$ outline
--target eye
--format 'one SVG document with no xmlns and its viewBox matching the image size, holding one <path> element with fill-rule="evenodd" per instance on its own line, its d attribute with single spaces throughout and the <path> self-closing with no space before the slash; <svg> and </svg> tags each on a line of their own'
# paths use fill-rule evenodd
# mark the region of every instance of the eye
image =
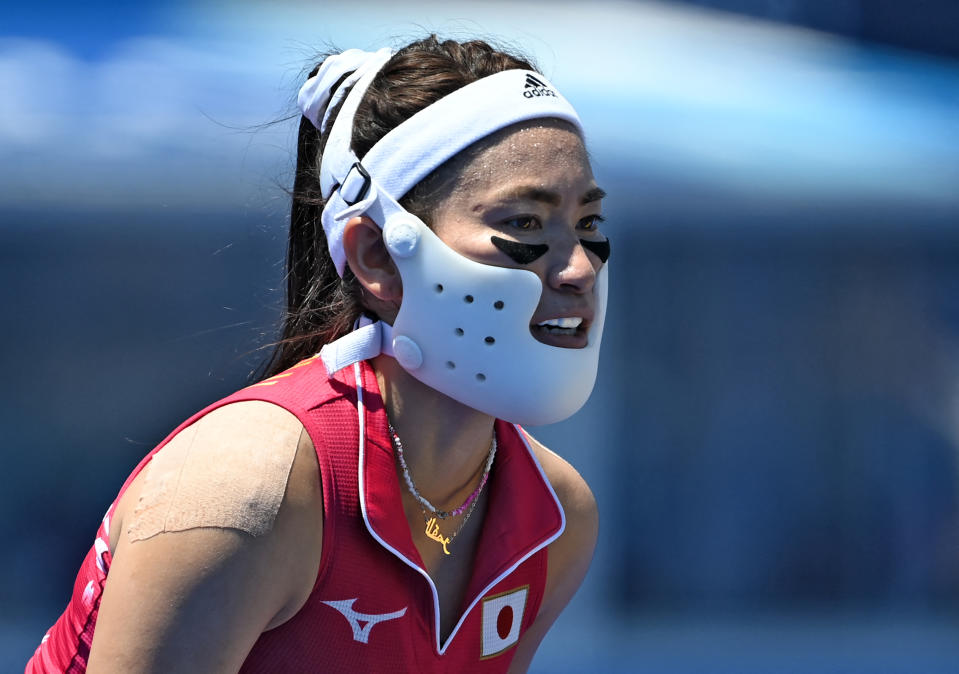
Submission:
<svg viewBox="0 0 959 674">
<path fill-rule="evenodd" d="M 520 217 L 513 218 L 503 221 L 504 224 L 512 228 L 523 230 L 531 230 L 537 228 L 539 224 L 537 218 L 533 216 L 518 216 Z"/>
<path fill-rule="evenodd" d="M 578 222 L 578 228 L 588 231 L 596 231 L 601 223 L 605 221 L 605 218 L 598 214 L 585 217 Z"/>
</svg>

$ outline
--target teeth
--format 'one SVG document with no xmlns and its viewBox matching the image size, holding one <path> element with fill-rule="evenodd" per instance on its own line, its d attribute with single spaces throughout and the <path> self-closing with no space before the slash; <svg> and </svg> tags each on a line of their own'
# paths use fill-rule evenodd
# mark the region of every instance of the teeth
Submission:
<svg viewBox="0 0 959 674">
<path fill-rule="evenodd" d="M 578 328 L 583 321 L 582 317 L 566 317 L 562 318 L 552 319 L 538 323 L 538 326 L 559 327 L 559 328 L 572 329 Z"/>
</svg>

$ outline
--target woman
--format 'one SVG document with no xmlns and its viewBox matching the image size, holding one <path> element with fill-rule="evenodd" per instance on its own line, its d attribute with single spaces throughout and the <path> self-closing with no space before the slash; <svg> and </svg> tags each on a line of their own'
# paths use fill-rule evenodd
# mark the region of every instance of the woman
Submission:
<svg viewBox="0 0 959 674">
<path fill-rule="evenodd" d="M 430 37 L 392 53 L 351 50 L 325 59 L 303 86 L 288 265 L 288 317 L 266 379 L 222 400 L 186 421 L 136 468 L 108 513 L 78 577 L 72 601 L 27 666 L 27 671 L 155 672 L 298 671 L 526 671 L 540 640 L 581 583 L 598 535 L 595 500 L 577 471 L 511 423 L 549 423 L 571 416 L 588 397 L 595 375 L 605 308 L 607 241 L 599 232 L 601 191 L 594 180 L 574 110 L 530 64 L 477 41 L 462 44 Z"/>
</svg>

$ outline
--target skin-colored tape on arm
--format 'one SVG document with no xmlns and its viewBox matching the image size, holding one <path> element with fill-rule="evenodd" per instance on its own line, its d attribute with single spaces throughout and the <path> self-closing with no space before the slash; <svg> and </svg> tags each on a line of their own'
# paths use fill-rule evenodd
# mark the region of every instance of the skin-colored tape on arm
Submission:
<svg viewBox="0 0 959 674">
<path fill-rule="evenodd" d="M 213 411 L 182 431 L 160 450 L 150 462 L 128 532 L 131 541 L 146 539 L 163 532 L 181 531 L 201 527 L 233 528 L 257 536 L 269 533 L 283 499 L 297 447 L 303 428 L 295 416 L 280 407 L 262 401 L 247 401 L 224 406 Z"/>
</svg>

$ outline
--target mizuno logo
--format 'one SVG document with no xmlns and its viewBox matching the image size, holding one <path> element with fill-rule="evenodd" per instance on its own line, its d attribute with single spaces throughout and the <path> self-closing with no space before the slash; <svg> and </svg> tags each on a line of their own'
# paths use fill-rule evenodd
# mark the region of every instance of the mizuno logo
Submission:
<svg viewBox="0 0 959 674">
<path fill-rule="evenodd" d="M 527 74 L 526 77 L 523 95 L 528 98 L 544 96 L 551 96 L 555 97 L 557 95 L 555 91 L 547 86 L 547 84 L 538 78 L 531 74 Z"/>
<path fill-rule="evenodd" d="M 391 613 L 381 614 L 368 614 L 358 612 L 352 609 L 353 604 L 357 601 L 357 597 L 350 600 L 322 601 L 340 612 L 348 621 L 352 629 L 354 640 L 363 643 L 368 643 L 369 638 L 372 627 L 378 623 L 399 618 L 405 615 L 407 607 Z"/>
</svg>

